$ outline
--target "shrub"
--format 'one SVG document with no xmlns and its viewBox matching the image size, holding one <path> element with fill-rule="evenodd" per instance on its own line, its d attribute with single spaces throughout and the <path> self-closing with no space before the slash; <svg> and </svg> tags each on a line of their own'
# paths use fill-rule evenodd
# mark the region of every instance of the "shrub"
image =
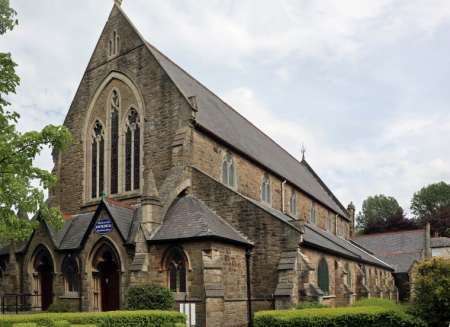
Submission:
<svg viewBox="0 0 450 327">
<path fill-rule="evenodd" d="M 152 311 L 120 311 L 92 313 L 87 312 L 83 313 L 45 313 L 14 315 L 0 315 L 0 327 L 12 327 L 22 323 L 33 323 L 39 327 L 44 326 L 48 327 L 53 325 L 55 321 L 59 321 L 63 320 L 67 321 L 72 325 L 86 325 L 99 327 L 118 326 L 151 327 L 175 327 L 177 323 L 185 323 L 186 317 L 182 314 L 177 312 L 161 311 Z"/>
<path fill-rule="evenodd" d="M 38 326 L 34 323 L 19 323 L 12 325 L 12 327 L 36 327 Z"/>
<path fill-rule="evenodd" d="M 419 316 L 429 323 L 429 326 L 448 326 L 450 322 L 450 259 L 438 258 L 434 258 L 419 263 L 416 269 L 417 273 L 414 282 L 414 294 L 415 310 Z"/>
<path fill-rule="evenodd" d="M 330 306 L 317 302 L 306 301 L 304 302 L 300 302 L 296 307 L 297 310 L 309 309 L 316 308 L 326 308 Z"/>
<path fill-rule="evenodd" d="M 127 294 L 127 308 L 130 310 L 169 310 L 173 308 L 175 301 L 172 293 L 169 289 L 154 285 L 142 285 L 144 286 L 129 287 Z"/>
<path fill-rule="evenodd" d="M 57 320 L 52 323 L 51 327 L 71 327 L 71 325 L 69 321 L 65 320 Z"/>
<path fill-rule="evenodd" d="M 367 307 L 371 307 L 373 306 L 387 308 L 392 308 L 396 309 L 397 308 L 401 308 L 401 306 L 395 302 L 387 299 L 377 298 L 368 298 L 366 299 L 362 299 L 357 301 L 352 305 L 355 307 L 360 307 L 362 306 Z"/>
<path fill-rule="evenodd" d="M 373 307 L 357 307 L 335 308 L 273 311 L 263 311 L 255 314 L 254 327 L 332 327 L 336 326 L 343 327 L 358 327 L 362 326 L 367 327 L 426 327 L 425 323 L 419 319 L 398 310 L 393 310 L 375 306 Z"/>
<path fill-rule="evenodd" d="M 57 300 L 50 305 L 47 311 L 49 312 L 58 313 L 70 312 L 74 312 L 78 311 L 74 306 L 73 304 L 67 301 L 59 300 Z"/>
</svg>

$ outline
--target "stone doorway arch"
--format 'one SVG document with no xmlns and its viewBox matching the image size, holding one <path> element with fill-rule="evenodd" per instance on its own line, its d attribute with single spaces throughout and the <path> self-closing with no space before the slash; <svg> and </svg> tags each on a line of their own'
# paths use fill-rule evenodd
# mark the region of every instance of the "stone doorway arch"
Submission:
<svg viewBox="0 0 450 327">
<path fill-rule="evenodd" d="M 33 300 L 35 307 L 40 307 L 44 311 L 48 310 L 49 306 L 53 303 L 53 288 L 54 266 L 53 260 L 51 255 L 47 248 L 41 246 L 36 249 L 34 257 L 32 262 L 33 264 L 33 283 L 34 295 L 36 295 Z"/>
<path fill-rule="evenodd" d="M 96 250 L 92 259 L 93 297 L 93 305 L 95 311 L 114 311 L 120 309 L 120 279 L 121 265 L 119 257 L 112 245 L 107 242 L 103 242 Z"/>
</svg>

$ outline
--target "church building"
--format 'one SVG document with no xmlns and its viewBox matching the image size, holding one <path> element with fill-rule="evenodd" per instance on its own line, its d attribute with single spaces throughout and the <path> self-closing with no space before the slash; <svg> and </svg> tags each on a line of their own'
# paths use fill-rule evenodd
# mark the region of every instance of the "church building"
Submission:
<svg viewBox="0 0 450 327">
<path fill-rule="evenodd" d="M 334 306 L 345 306 L 360 298 L 377 297 L 396 299 L 397 292 L 392 275 L 393 268 L 353 241 L 355 210 L 353 205 L 343 206 L 304 158 L 299 161 L 151 44 L 147 42 L 116 3 L 111 12 L 86 69 L 64 122 L 73 135 L 73 142 L 65 152 L 52 154 L 59 183 L 49 192 L 49 203 L 64 212 L 65 222 L 62 230 L 54 230 L 43 221 L 27 242 L 0 251 L 0 293 L 32 294 L 33 307 L 45 311 L 54 301 L 66 301 L 80 311 L 107 311 L 125 308 L 127 289 L 135 285 L 154 284 L 170 288 L 176 299 L 176 309 L 188 313 L 190 326 L 248 326 L 253 313 L 260 310 L 290 308 L 303 301 L 318 301 Z"/>
</svg>

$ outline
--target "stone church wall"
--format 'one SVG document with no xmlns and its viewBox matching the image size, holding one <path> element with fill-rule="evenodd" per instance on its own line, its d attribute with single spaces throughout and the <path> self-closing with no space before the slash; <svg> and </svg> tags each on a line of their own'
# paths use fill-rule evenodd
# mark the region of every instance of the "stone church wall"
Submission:
<svg viewBox="0 0 450 327">
<path fill-rule="evenodd" d="M 88 119 L 88 109 L 94 96 L 102 82 L 113 72 L 119 72 L 127 77 L 136 87 L 142 97 L 145 115 L 144 129 L 144 165 L 152 167 L 158 188 L 162 185 L 170 170 L 176 164 L 172 150 L 172 144 L 179 129 L 186 125 L 191 118 L 191 109 L 185 99 L 156 61 L 135 32 L 118 10 L 114 9 L 94 52 L 90 63 L 82 79 L 64 123 L 72 133 L 74 139 L 72 144 L 60 157 L 55 157 L 55 171 L 59 177 L 59 184 L 52 192 L 52 205 L 58 205 L 64 213 L 76 213 L 84 205 L 83 198 L 87 181 L 84 180 L 85 168 L 84 158 L 85 124 Z M 107 56 L 107 44 L 114 30 L 118 31 L 121 40 L 120 45 L 120 54 L 112 59 Z M 106 109 L 104 101 L 100 101 L 96 110 L 103 116 Z M 125 89 L 123 101 L 132 103 L 136 99 L 128 99 L 131 95 Z M 177 153 L 176 160 L 185 160 L 187 153 Z M 122 198 L 119 193 L 115 198 Z M 105 156 L 105 162 L 110 159 Z M 104 175 L 107 180 L 109 175 Z"/>
<path fill-rule="evenodd" d="M 223 185 L 209 176 L 193 167 L 192 174 L 192 193 L 204 202 L 221 217 L 227 221 L 236 229 L 248 237 L 255 244 L 251 258 L 251 273 L 253 306 L 254 310 L 271 309 L 274 304 L 273 296 L 278 282 L 278 274 L 277 267 L 280 260 L 281 252 L 289 248 L 297 248 L 300 241 L 300 233 L 296 231 L 285 223 L 278 220 L 239 194 Z"/>
<path fill-rule="evenodd" d="M 255 200 L 260 201 L 261 181 L 265 173 L 269 173 L 272 190 L 272 208 L 282 211 L 282 180 L 277 176 L 269 172 L 263 167 L 225 146 L 211 137 L 199 131 L 195 131 L 193 137 L 193 165 L 218 180 L 221 180 L 222 168 L 222 161 L 226 151 L 231 151 L 236 166 L 237 180 L 236 191 Z M 312 201 L 311 197 L 290 183 L 285 183 L 285 189 L 284 212 L 298 218 L 302 218 L 311 223 L 311 209 Z M 331 210 L 329 210 L 319 203 L 316 203 L 317 213 L 317 225 L 323 229 L 326 229 L 326 220 Z M 293 188 L 297 193 L 297 215 L 290 214 L 289 202 Z M 349 239 L 350 229 L 349 222 L 345 219 L 341 217 L 339 219 L 345 223 L 345 237 Z M 336 235 L 336 230 L 331 231 Z"/>
</svg>

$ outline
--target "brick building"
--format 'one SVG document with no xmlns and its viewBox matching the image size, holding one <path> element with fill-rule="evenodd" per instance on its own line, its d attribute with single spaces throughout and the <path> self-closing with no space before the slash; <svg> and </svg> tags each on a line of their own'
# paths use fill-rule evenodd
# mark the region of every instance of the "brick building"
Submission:
<svg viewBox="0 0 450 327">
<path fill-rule="evenodd" d="M 79 86 L 64 123 L 73 134 L 74 142 L 65 153 L 54 153 L 55 172 L 60 180 L 49 196 L 49 203 L 60 208 L 67 218 L 63 230 L 56 231 L 42 222 L 29 241 L 1 253 L 2 279 L 1 291 L 38 294 L 34 304 L 45 309 L 55 300 L 67 301 L 81 310 L 114 310 L 124 306 L 126 290 L 129 286 L 150 283 L 166 286 L 174 292 L 178 302 L 190 303 L 196 326 L 247 326 L 251 312 L 266 309 L 292 307 L 300 301 L 316 300 L 333 305 L 349 305 L 354 299 L 371 296 L 397 298 L 390 266 L 351 241 L 355 211 L 352 205 L 345 209 L 305 160 L 298 161 L 219 98 L 146 41 L 116 3 L 113 8 Z"/>
</svg>

